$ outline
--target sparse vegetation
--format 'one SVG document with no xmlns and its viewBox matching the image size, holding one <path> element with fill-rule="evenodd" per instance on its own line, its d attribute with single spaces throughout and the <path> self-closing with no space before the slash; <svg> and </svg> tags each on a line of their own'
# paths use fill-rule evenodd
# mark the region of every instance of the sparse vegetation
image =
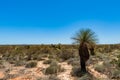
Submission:
<svg viewBox="0 0 120 80">
<path fill-rule="evenodd" d="M 0 70 L 4 72 L 5 74 L 5 78 L 3 78 L 7 80 L 11 77 L 13 78 L 21 75 L 27 72 L 27 73 L 31 73 L 32 71 L 28 70 L 34 69 L 33 71 L 36 71 L 37 69 L 38 68 L 38 73 L 38 74 L 42 74 L 39 72 L 41 72 L 45 75 L 46 73 L 46 77 L 36 78 L 36 80 L 60 80 L 60 78 L 58 79 L 57 75 L 58 75 L 65 72 L 66 70 L 61 67 L 65 67 L 60 65 L 63 61 L 68 63 L 68 65 L 72 65 L 73 68 L 72 69 L 71 76 L 76 78 L 76 80 L 103 80 L 105 79 L 93 78 L 92 74 L 86 73 L 88 74 L 81 74 L 80 71 L 80 65 L 78 51 L 78 45 L 64 45 L 58 44 L 60 45 L 47 45 L 33 46 L 35 45 L 29 46 L 0 46 Z M 92 65 L 93 65 L 93 68 L 100 73 L 107 75 L 110 79 L 110 80 L 114 79 L 118 80 L 120 79 L 119 75 L 120 69 L 120 50 L 120 45 L 97 45 L 95 49 L 96 54 L 93 56 L 91 56 L 87 63 L 87 66 Z M 39 67 L 36 67 L 37 63 L 38 63 L 42 61 L 45 66 L 42 68 L 38 66 Z M 13 74 L 9 75 L 10 73 L 16 71 L 14 70 L 18 70 L 15 75 Z M 98 63 L 102 62 L 102 65 Z M 110 50 L 105 50 L 107 49 L 112 49 Z M 37 73 L 37 72 L 35 72 L 33 73 Z M 39 65 L 41 65 L 40 63 Z M 21 74 L 21 70 L 22 72 Z M 48 51 L 45 51 L 46 50 Z M 53 77 L 50 77 L 51 76 Z"/>
</svg>

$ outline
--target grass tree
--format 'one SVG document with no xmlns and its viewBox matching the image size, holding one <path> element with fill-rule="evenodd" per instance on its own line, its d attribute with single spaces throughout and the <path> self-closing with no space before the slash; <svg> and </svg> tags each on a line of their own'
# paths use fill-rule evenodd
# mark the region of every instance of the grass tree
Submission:
<svg viewBox="0 0 120 80">
<path fill-rule="evenodd" d="M 90 29 L 82 29 L 78 32 L 77 32 L 75 36 L 71 38 L 75 41 L 75 43 L 79 44 L 79 52 L 80 60 L 81 72 L 86 72 L 86 63 L 89 58 L 90 55 L 89 52 L 92 54 L 94 54 L 94 46 L 97 42 L 97 38 L 95 32 L 94 32 Z"/>
</svg>

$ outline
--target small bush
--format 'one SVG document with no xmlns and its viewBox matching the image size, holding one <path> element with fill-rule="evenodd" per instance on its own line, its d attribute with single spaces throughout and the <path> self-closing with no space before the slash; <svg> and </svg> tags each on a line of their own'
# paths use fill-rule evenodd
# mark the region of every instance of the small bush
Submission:
<svg viewBox="0 0 120 80">
<path fill-rule="evenodd" d="M 39 54 L 40 56 L 40 57 L 44 58 L 48 57 L 49 53 L 43 53 Z"/>
<path fill-rule="evenodd" d="M 107 61 L 107 60 L 103 62 L 103 64 L 104 66 L 109 68 L 110 67 L 112 66 L 110 62 L 111 61 Z"/>
<path fill-rule="evenodd" d="M 54 63 L 53 61 L 47 69 L 46 69 L 45 73 L 46 75 L 49 74 L 55 74 L 59 72 L 62 72 L 63 70 L 60 65 L 56 64 L 58 63 L 54 61 Z"/>
<path fill-rule="evenodd" d="M 58 54 L 58 57 L 64 60 L 67 60 L 71 58 L 74 58 L 75 56 L 74 52 L 70 49 L 64 49 L 66 50 L 62 50 L 62 52 Z"/>
<path fill-rule="evenodd" d="M 97 64 L 94 66 L 95 70 L 99 71 L 97 72 L 102 72 L 102 74 L 105 70 L 105 66 L 102 64 Z"/>
<path fill-rule="evenodd" d="M 120 70 L 114 70 L 116 71 L 112 71 L 112 79 L 120 79 Z"/>
<path fill-rule="evenodd" d="M 69 65 L 70 64 L 73 66 L 79 66 L 80 64 L 80 60 L 76 58 L 71 58 L 67 61 Z"/>
<path fill-rule="evenodd" d="M 42 63 L 45 64 L 51 64 L 53 60 L 49 59 L 51 60 L 46 60 Z"/>
<path fill-rule="evenodd" d="M 0 79 L 1 80 L 8 80 L 14 78 L 15 78 L 20 75 L 16 74 L 5 74 L 7 75 L 3 78 L 5 79 Z"/>
<path fill-rule="evenodd" d="M 21 66 L 25 65 L 25 61 L 15 61 L 14 64 L 16 66 Z"/>
<path fill-rule="evenodd" d="M 97 80 L 95 79 L 88 73 L 84 75 L 77 79 L 78 80 Z"/>
<path fill-rule="evenodd" d="M 55 75 L 51 75 L 46 77 L 41 77 L 36 80 L 61 80 Z"/>
<path fill-rule="evenodd" d="M 119 69 L 120 67 L 120 55 L 119 55 L 113 59 L 112 60 L 110 63 L 116 65 Z"/>
<path fill-rule="evenodd" d="M 5 65 L 4 67 L 3 62 L 4 61 L 0 60 L 0 69 L 3 68 L 5 68 Z"/>
<path fill-rule="evenodd" d="M 57 75 L 51 75 L 49 78 L 49 80 L 61 80 L 55 76 Z"/>
<path fill-rule="evenodd" d="M 28 68 L 33 68 L 37 66 L 37 62 L 33 61 L 32 61 L 28 63 L 27 63 L 25 67 Z"/>
<path fill-rule="evenodd" d="M 42 60 L 43 56 L 44 56 L 46 55 L 39 54 L 35 53 L 37 54 L 32 55 L 31 59 L 32 57 L 32 60 L 37 60 L 38 61 Z"/>
<path fill-rule="evenodd" d="M 56 54 L 57 53 L 53 53 L 49 54 L 48 58 L 50 59 L 54 59 L 58 58 Z"/>
<path fill-rule="evenodd" d="M 117 64 L 119 68 L 120 66 L 120 55 L 116 57 L 118 58 Z"/>
<path fill-rule="evenodd" d="M 81 70 L 79 66 L 74 66 L 72 69 L 71 75 L 74 76 L 81 77 L 83 75 L 80 74 L 80 70 Z"/>
</svg>

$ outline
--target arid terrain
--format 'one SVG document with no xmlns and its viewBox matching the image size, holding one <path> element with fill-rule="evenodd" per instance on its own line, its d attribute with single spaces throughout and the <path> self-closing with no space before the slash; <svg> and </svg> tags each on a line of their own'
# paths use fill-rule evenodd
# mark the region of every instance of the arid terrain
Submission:
<svg viewBox="0 0 120 80">
<path fill-rule="evenodd" d="M 112 45 L 97 45 L 95 51 L 95 55 L 91 55 L 89 60 L 87 63 L 87 67 L 88 73 L 84 74 L 81 74 L 80 71 L 80 64 L 78 52 L 78 46 L 76 45 L 60 45 L 62 44 L 55 45 L 51 44 L 51 45 L 10 45 L 4 45 L 0 46 L 0 80 L 120 80 L 120 44 Z"/>
</svg>

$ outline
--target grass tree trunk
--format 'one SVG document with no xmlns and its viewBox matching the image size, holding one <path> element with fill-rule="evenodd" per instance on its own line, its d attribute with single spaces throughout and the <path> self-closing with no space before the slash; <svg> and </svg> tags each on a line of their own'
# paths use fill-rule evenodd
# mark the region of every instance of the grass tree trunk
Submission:
<svg viewBox="0 0 120 80">
<path fill-rule="evenodd" d="M 86 45 L 80 45 L 79 50 L 80 61 L 81 71 L 82 72 L 87 72 L 86 67 L 86 63 L 89 58 L 89 53 L 88 49 Z"/>
<path fill-rule="evenodd" d="M 84 59 L 80 58 L 80 60 L 81 72 L 86 72 L 86 61 L 85 63 Z"/>
<path fill-rule="evenodd" d="M 90 47 L 90 51 L 91 55 L 95 55 L 94 48 L 92 47 L 91 49 Z"/>
</svg>

